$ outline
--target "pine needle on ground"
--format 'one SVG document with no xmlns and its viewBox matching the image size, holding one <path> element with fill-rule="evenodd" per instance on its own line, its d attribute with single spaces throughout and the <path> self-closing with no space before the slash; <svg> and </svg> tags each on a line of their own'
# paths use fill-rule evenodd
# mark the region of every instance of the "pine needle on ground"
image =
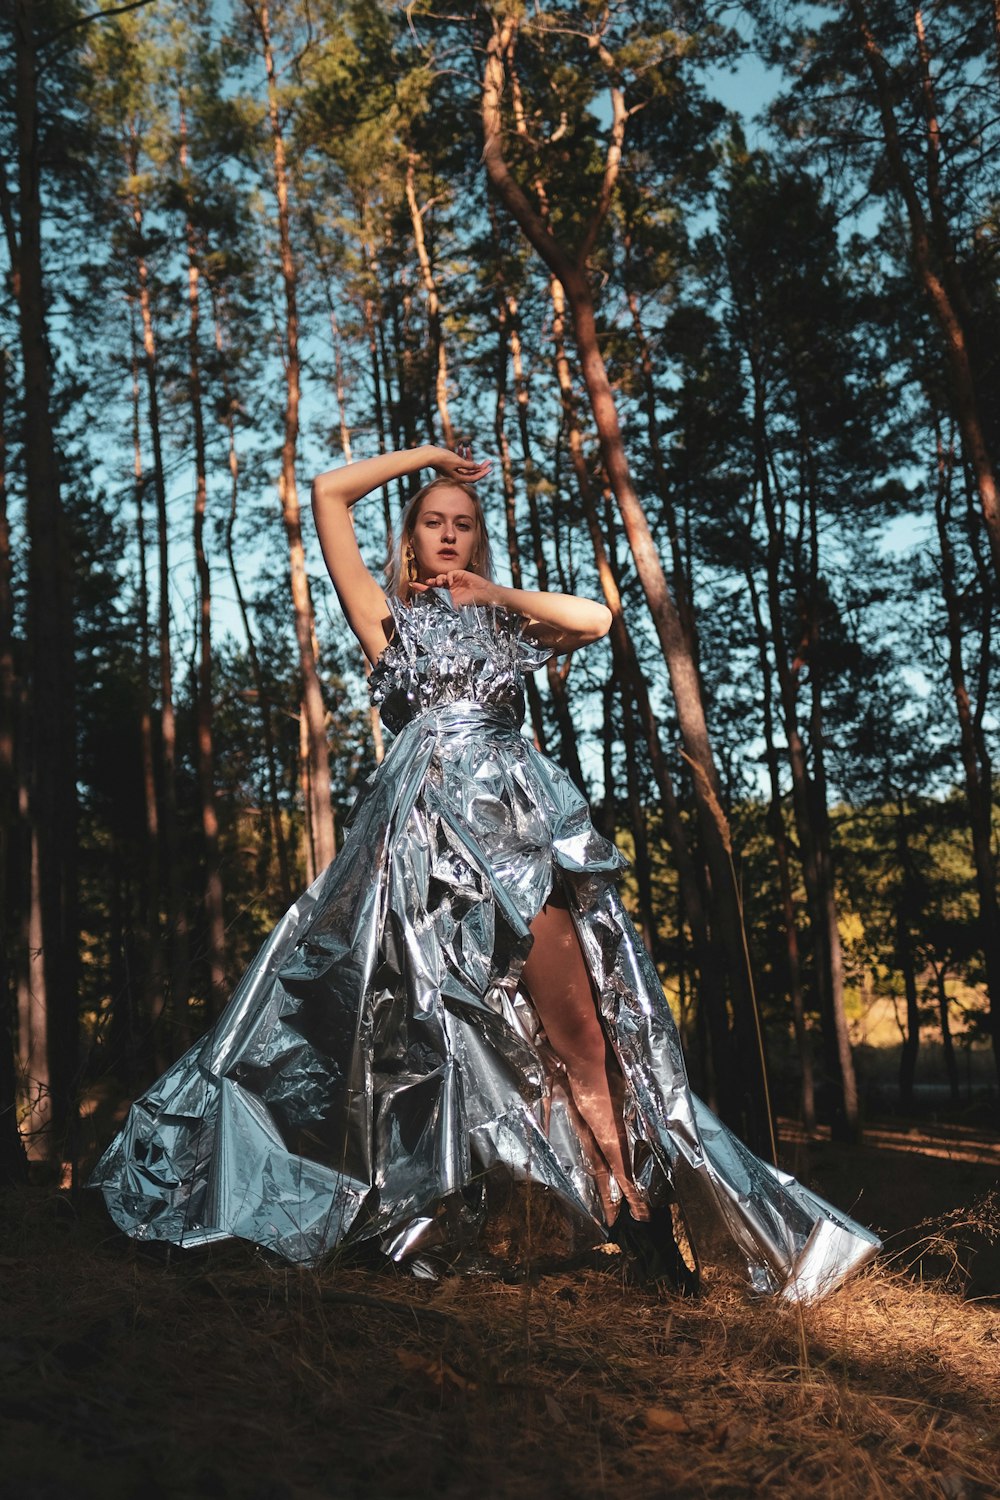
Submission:
<svg viewBox="0 0 1000 1500">
<path fill-rule="evenodd" d="M 271 1263 L 248 1247 L 230 1246 L 195 1256 L 151 1254 L 116 1235 L 94 1197 L 75 1208 L 57 1192 L 35 1188 L 7 1195 L 0 1253 L 4 1309 L 0 1341 L 0 1411 L 6 1492 L 41 1497 L 252 1497 L 256 1500 L 377 1500 L 426 1496 L 495 1500 L 693 1496 L 894 1497 L 975 1500 L 1000 1493 L 1000 1307 L 912 1279 L 912 1261 L 886 1262 L 802 1316 L 794 1309 L 751 1300 L 740 1285 L 716 1274 L 696 1303 L 624 1285 L 617 1265 L 545 1275 L 519 1283 L 466 1275 L 432 1283 L 336 1265 L 305 1272 Z"/>
</svg>

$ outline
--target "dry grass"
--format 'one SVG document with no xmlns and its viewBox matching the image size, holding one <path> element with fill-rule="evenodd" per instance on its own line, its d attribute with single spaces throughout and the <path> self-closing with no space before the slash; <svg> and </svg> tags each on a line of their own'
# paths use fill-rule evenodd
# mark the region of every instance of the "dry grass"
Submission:
<svg viewBox="0 0 1000 1500">
<path fill-rule="evenodd" d="M 75 1207 L 54 1191 L 35 1188 L 7 1196 L 0 1253 L 4 1306 L 0 1353 L 0 1405 L 4 1458 L 0 1492 L 37 1497 L 257 1497 L 261 1500 L 305 1500 L 309 1497 L 518 1497 L 812 1496 L 975 1497 L 1000 1494 L 1000 1306 L 912 1280 L 920 1244 L 805 1313 L 749 1300 L 737 1285 L 716 1277 L 697 1304 L 623 1285 L 617 1263 L 514 1283 L 468 1275 L 431 1283 L 334 1265 L 313 1273 L 277 1266 L 239 1245 L 194 1256 L 145 1253 L 115 1234 L 93 1196 Z M 959 1232 L 948 1222 L 920 1232 L 938 1257 Z"/>
</svg>

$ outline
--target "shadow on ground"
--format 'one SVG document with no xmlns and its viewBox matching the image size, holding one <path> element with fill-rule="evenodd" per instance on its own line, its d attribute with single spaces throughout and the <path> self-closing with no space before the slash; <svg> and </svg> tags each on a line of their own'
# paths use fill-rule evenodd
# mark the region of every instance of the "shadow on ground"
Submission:
<svg viewBox="0 0 1000 1500">
<path fill-rule="evenodd" d="M 957 1133 L 953 1139 L 899 1125 L 875 1129 L 859 1157 L 829 1143 L 788 1140 L 818 1190 L 896 1237 L 896 1255 L 817 1307 L 802 1311 L 753 1300 L 726 1275 L 709 1276 L 706 1295 L 695 1303 L 623 1284 L 619 1264 L 508 1281 L 469 1276 L 428 1283 L 331 1264 L 316 1272 L 285 1268 L 238 1244 L 191 1255 L 146 1252 L 115 1234 L 97 1197 L 36 1188 L 6 1195 L 0 1246 L 3 1306 L 0 1363 L 4 1492 L 40 1500 L 211 1497 L 257 1500 L 387 1500 L 431 1496 L 492 1500 L 723 1496 L 828 1497 L 897 1496 L 977 1500 L 1000 1492 L 1000 1307 L 920 1280 L 920 1244 L 935 1233 L 943 1246 L 962 1244 L 961 1214 L 995 1184 L 1000 1153 L 988 1136 Z M 994 1276 L 982 1248 L 963 1252 L 951 1285 L 978 1286 Z M 913 1228 L 931 1213 L 946 1222 L 935 1230 Z"/>
</svg>

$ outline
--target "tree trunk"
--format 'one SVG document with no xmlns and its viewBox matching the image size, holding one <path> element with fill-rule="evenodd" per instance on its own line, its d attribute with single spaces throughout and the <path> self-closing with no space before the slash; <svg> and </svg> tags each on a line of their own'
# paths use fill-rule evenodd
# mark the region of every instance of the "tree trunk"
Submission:
<svg viewBox="0 0 1000 1500">
<path fill-rule="evenodd" d="M 597 428 L 603 461 L 622 519 L 635 564 L 666 661 L 686 756 L 692 769 L 700 835 L 709 868 L 713 900 L 714 929 L 725 951 L 737 1044 L 744 1064 L 740 1071 L 742 1097 L 734 1103 L 745 1117 L 743 1130 L 759 1153 L 770 1155 L 770 1126 L 762 1067 L 756 1064 L 755 1008 L 744 950 L 744 938 L 730 847 L 730 831 L 722 807 L 721 788 L 708 731 L 698 671 L 673 600 L 651 530 L 631 478 L 616 407 L 599 342 L 589 282 L 585 272 L 574 267 L 562 278 L 572 316 L 582 370 Z"/>
<path fill-rule="evenodd" d="M 51 402 L 50 361 L 45 323 L 45 291 L 42 258 L 41 168 L 34 26 L 38 11 L 26 0 L 14 0 L 15 123 L 18 182 L 19 240 L 11 273 L 18 312 L 24 383 L 23 445 L 27 496 L 27 524 L 30 547 L 28 570 L 28 670 L 31 687 L 30 815 L 32 828 L 32 1006 L 36 1023 L 32 1034 L 36 1063 L 41 1067 L 40 1047 L 45 1046 L 55 1150 L 75 1132 L 78 1067 L 78 942 L 76 832 L 77 828 L 73 568 L 62 498 Z"/>
<path fill-rule="evenodd" d="M 110 1015 L 107 1028 L 107 1063 L 128 1092 L 134 1090 L 140 1078 L 141 1014 L 132 980 L 132 970 L 127 957 L 128 939 L 127 898 L 123 887 L 125 882 L 124 865 L 119 839 L 112 837 L 107 864 L 108 906 L 108 966 L 110 1001 Z"/>
<path fill-rule="evenodd" d="M 639 352 L 642 377 L 642 393 L 647 437 L 657 491 L 663 509 L 673 566 L 673 586 L 679 616 L 686 634 L 692 656 L 697 662 L 698 646 L 696 622 L 687 586 L 683 554 L 661 448 L 657 418 L 657 396 L 652 355 L 643 325 L 637 296 L 632 288 L 627 288 L 627 299 Z M 626 267 L 632 241 L 626 238 Z"/>
<path fill-rule="evenodd" d="M 343 354 L 343 342 L 335 305 L 333 277 L 324 245 L 313 215 L 307 215 L 306 228 L 310 236 L 312 253 L 319 275 L 327 308 L 330 328 L 334 378 L 334 394 L 337 406 L 338 432 L 341 449 L 346 463 L 353 461 L 350 427 L 347 416 L 346 389 Z M 374 394 L 379 410 L 381 405 L 380 394 L 377 390 Z"/>
<path fill-rule="evenodd" d="M 220 859 L 218 815 L 215 792 L 211 618 L 211 577 L 204 539 L 207 499 L 207 455 L 200 353 L 200 260 L 195 228 L 191 218 L 191 201 L 188 195 L 185 233 L 188 268 L 188 347 L 189 351 L 188 392 L 193 424 L 196 474 L 193 539 L 198 585 L 198 649 L 196 723 L 196 759 L 205 867 L 204 895 L 208 961 L 208 1014 L 213 1019 L 220 1014 L 226 999 L 226 951 L 224 898 Z M 180 115 L 180 166 L 183 179 L 187 177 L 186 121 L 182 101 Z"/>
<path fill-rule="evenodd" d="M 141 984 L 143 1018 L 154 1070 L 161 1073 L 171 1059 L 167 1052 L 162 1021 L 165 1007 L 164 968 L 160 902 L 161 894 L 160 824 L 156 782 L 151 690 L 152 670 L 149 623 L 149 600 L 145 524 L 145 481 L 141 449 L 139 364 L 134 324 L 134 304 L 130 301 L 130 323 L 132 366 L 133 467 L 136 510 L 138 579 L 139 585 L 139 718 L 144 814 L 144 853 L 141 886 L 144 927 L 141 962 L 142 974 Z"/>
<path fill-rule="evenodd" d="M 363 302 L 363 316 L 368 346 L 380 454 L 388 451 L 382 392 L 382 373 L 374 317 L 374 300 L 366 295 Z M 386 540 L 385 551 L 387 561 L 392 555 L 394 540 L 394 529 L 388 484 L 382 486 L 383 515 Z"/>
<path fill-rule="evenodd" d="M 351 431 L 347 418 L 343 363 L 340 331 L 335 311 L 330 281 L 324 270 L 324 283 L 328 305 L 334 361 L 335 390 L 338 412 L 339 438 L 344 461 L 348 464 L 353 461 Z M 380 714 L 374 704 L 370 704 L 368 711 L 375 765 L 381 765 L 385 755 L 385 747 Z M 362 650 L 361 658 L 365 675 L 370 673 L 372 664 Z M 387 518 L 387 557 L 391 547 L 391 527 Z M 356 523 L 352 512 L 352 523 Z"/>
<path fill-rule="evenodd" d="M 306 871 L 306 883 L 310 885 L 319 872 L 316 862 L 316 848 L 314 832 L 312 825 L 312 791 L 308 727 L 304 702 L 300 703 L 297 721 L 299 730 L 298 761 L 300 796 L 305 810 L 300 848 L 301 858 Z"/>
<path fill-rule="evenodd" d="M 721 1100 L 736 1095 L 735 1060 L 729 1030 L 724 976 L 718 947 L 710 939 L 703 895 L 704 879 L 696 872 L 646 683 L 626 621 L 614 565 L 602 532 L 586 459 L 574 390 L 564 341 L 565 307 L 563 288 L 557 277 L 550 277 L 554 360 L 571 460 L 606 604 L 613 614 L 610 635 L 616 676 L 628 682 L 643 728 L 674 863 L 677 868 L 682 907 L 690 929 L 700 981 L 700 1002 L 717 1053 L 716 1070 Z"/>
<path fill-rule="evenodd" d="M 810 743 L 814 766 L 811 806 L 811 825 L 815 833 L 814 855 L 824 956 L 830 979 L 823 1021 L 823 1032 L 830 1074 L 836 1079 L 843 1102 L 843 1134 L 855 1140 L 861 1130 L 857 1087 L 845 1007 L 843 949 L 840 934 L 826 770 L 825 731 L 822 710 L 821 676 L 815 661 L 819 645 L 819 625 L 815 622 L 810 644 L 815 648 L 810 675 Z"/>
<path fill-rule="evenodd" d="M 350 430 L 350 426 L 347 419 L 345 385 L 341 333 L 331 297 L 328 290 L 331 336 L 334 358 L 335 395 L 337 404 L 340 441 L 345 463 L 351 463 L 353 459 Z"/>
<path fill-rule="evenodd" d="M 713 896 L 713 925 L 725 952 L 737 1043 L 744 1064 L 740 1071 L 741 1097 L 725 1106 L 730 1113 L 734 1107 L 744 1116 L 743 1131 L 760 1154 L 770 1155 L 770 1127 L 761 1065 L 755 1065 L 754 1005 L 744 953 L 742 923 L 731 856 L 729 827 L 722 808 L 721 787 L 710 741 L 697 669 L 667 582 L 652 533 L 630 475 L 615 403 L 600 347 L 587 275 L 574 268 L 563 282 L 572 314 L 582 369 L 596 423 L 604 465 L 617 502 L 636 567 L 666 660 L 685 753 L 692 770 L 699 830 L 708 865 Z"/>
<path fill-rule="evenodd" d="M 391 297 L 389 312 L 389 329 L 383 314 L 376 325 L 381 359 L 389 402 L 389 411 L 393 445 L 393 450 L 399 450 L 409 441 L 411 434 L 408 424 L 404 424 L 403 415 L 405 402 L 402 375 L 402 362 L 399 356 L 399 325 L 395 299 Z M 399 502 L 401 509 L 408 494 L 405 481 L 401 478 L 398 483 Z M 394 359 L 390 360 L 387 333 L 391 333 Z M 373 245 L 372 249 L 373 265 L 378 266 Z M 395 376 L 395 394 L 393 394 L 393 372 Z"/>
<path fill-rule="evenodd" d="M 823 692 L 820 592 L 819 528 L 815 470 L 806 403 L 799 401 L 799 422 L 808 527 L 807 624 L 810 699 L 809 708 L 809 737 L 813 763 L 811 816 L 824 948 L 830 980 L 826 1009 L 823 1014 L 823 1035 L 831 1072 L 842 1091 L 845 1135 L 856 1137 L 860 1129 L 856 1079 L 845 1008 L 843 950 L 840 934 L 826 764 L 826 743 Z"/>
<path fill-rule="evenodd" d="M 523 365 L 515 299 L 507 293 L 505 326 L 514 378 L 517 412 L 536 579 L 538 588 L 545 593 L 550 586 L 537 499 L 538 477 L 533 455 L 528 417 L 529 391 Z M 550 695 L 560 736 L 560 760 L 573 781 L 586 797 L 588 790 L 579 758 L 576 730 L 569 705 L 565 674 L 554 656 L 545 664 Z"/>
<path fill-rule="evenodd" d="M 294 900 L 289 856 L 282 818 L 279 794 L 278 759 L 272 716 L 272 708 L 236 561 L 234 537 L 239 495 L 239 460 L 236 445 L 234 412 L 236 403 L 228 385 L 221 320 L 216 306 L 214 321 L 215 346 L 220 357 L 223 391 L 223 420 L 227 432 L 230 481 L 230 505 L 226 523 L 225 544 L 230 577 L 242 624 L 260 713 L 267 779 L 272 847 L 276 852 L 283 905 L 287 907 Z"/>
<path fill-rule="evenodd" d="M 385 385 L 385 393 L 391 407 L 391 390 L 387 368 L 384 363 L 383 315 L 375 250 L 367 230 L 367 205 L 355 197 L 355 217 L 364 255 L 368 281 L 362 300 L 362 314 L 369 354 L 373 396 L 380 453 L 388 452 L 386 418 L 383 397 L 383 380 Z M 386 559 L 391 558 L 393 546 L 393 518 L 388 484 L 382 487 L 383 508 L 386 537 Z"/>
<path fill-rule="evenodd" d="M 509 564 L 513 588 L 522 589 L 523 581 L 516 515 L 516 495 L 509 444 L 506 431 L 507 370 L 509 355 L 509 347 L 506 328 L 507 308 L 505 296 L 499 290 L 496 301 L 499 333 L 494 429 L 499 456 L 505 506 L 505 529 Z M 528 673 L 525 682 L 527 702 L 536 747 L 543 753 L 547 753 L 546 737 L 542 702 L 535 673 Z"/>
<path fill-rule="evenodd" d="M 811 1135 L 816 1129 L 814 1072 L 809 1032 L 806 1026 L 797 920 L 783 807 L 775 733 L 771 668 L 767 650 L 767 636 L 752 568 L 748 563 L 745 572 L 755 625 L 763 690 L 762 695 L 763 726 L 770 791 L 768 819 L 778 872 L 785 940 L 788 989 L 792 1007 L 793 1026 L 801 1073 L 800 1103 L 804 1128 Z"/>
<path fill-rule="evenodd" d="M 135 236 L 135 258 L 142 329 L 157 523 L 159 669 L 163 815 L 161 830 L 170 957 L 170 1011 L 175 1043 L 185 1044 L 188 1034 L 188 1005 L 190 981 L 190 954 L 188 924 L 178 849 L 177 754 L 171 635 L 169 538 L 159 394 L 158 356 L 154 329 L 148 267 L 144 250 L 144 219 L 142 206 L 137 194 L 132 197 L 132 213 Z M 129 167 L 133 179 L 139 177 L 139 144 L 134 126 L 130 126 Z"/>
<path fill-rule="evenodd" d="M 634 868 L 637 885 L 642 936 L 648 953 L 655 960 L 657 953 L 657 924 L 654 907 L 650 853 L 645 809 L 643 805 L 638 773 L 638 748 L 630 694 L 627 682 L 619 681 L 622 715 L 622 729 L 625 755 L 629 822 L 633 833 L 634 853 Z"/>
<path fill-rule="evenodd" d="M 934 968 L 938 997 L 938 1007 L 942 1038 L 943 1053 L 952 1104 L 957 1106 L 960 1098 L 960 1089 L 958 1069 L 950 1023 L 950 1006 L 946 986 L 946 965 Z"/>
<path fill-rule="evenodd" d="M 495 262 L 495 303 L 498 333 L 494 425 L 504 495 L 506 540 L 513 588 L 523 588 L 523 580 L 517 524 L 516 494 L 506 421 L 510 345 L 508 333 L 509 307 L 502 259 L 503 253 L 494 199 L 488 197 L 488 210 L 492 245 Z M 536 747 L 543 753 L 547 753 L 546 736 L 542 701 L 535 673 L 526 677 L 526 696 Z"/>
<path fill-rule="evenodd" d="M 302 682 L 302 712 L 304 716 L 309 797 L 306 820 L 310 838 L 310 865 L 317 873 L 331 862 L 336 853 L 325 710 L 314 644 L 314 613 L 305 559 L 296 474 L 301 378 L 298 308 L 298 270 L 291 242 L 289 188 L 285 141 L 281 122 L 268 6 L 264 3 L 252 11 L 260 34 L 267 79 L 268 108 L 278 220 L 281 271 L 285 297 L 286 320 L 283 343 L 286 395 L 279 495 L 289 552 L 292 600 Z"/>
<path fill-rule="evenodd" d="M 402 416 L 404 403 L 400 359 L 395 360 L 395 395 L 393 385 L 393 370 L 387 340 L 387 329 L 380 260 L 373 235 L 367 234 L 363 241 L 371 293 L 366 300 L 366 317 L 370 317 L 372 333 L 377 345 L 378 358 L 388 411 L 388 420 L 393 450 L 400 450 L 404 445 L 404 430 Z M 387 552 L 391 550 L 392 515 L 390 510 L 388 486 L 384 486 L 383 492 L 387 533 Z M 397 483 L 397 507 L 401 510 L 412 490 L 407 486 L 412 482 L 401 476 Z M 390 300 L 390 320 L 392 327 L 394 352 L 399 350 L 398 325 L 394 301 Z M 381 452 L 386 450 L 384 434 L 380 428 Z M 376 380 L 376 393 L 381 388 Z M 376 396 L 377 407 L 380 399 Z"/>
<path fill-rule="evenodd" d="M 427 302 L 429 344 L 434 376 L 435 398 L 443 446 L 454 449 L 454 434 L 448 408 L 448 374 L 446 346 L 443 336 L 440 299 L 423 229 L 423 212 L 417 202 L 415 176 L 417 157 L 412 150 L 408 152 L 405 180 L 405 192 L 410 215 L 421 278 Z"/>
<path fill-rule="evenodd" d="M 30 859 L 28 900 L 24 922 L 27 962 L 19 979 L 17 1000 L 18 1016 L 18 1066 L 22 1094 L 27 1102 L 26 1147 L 29 1159 L 40 1160 L 54 1156 L 58 1141 L 53 1142 L 53 1106 L 48 1038 L 49 1008 L 47 1001 L 47 976 L 44 951 L 44 915 L 41 893 L 39 842 L 37 832 L 33 827 L 30 834 Z"/>
<path fill-rule="evenodd" d="M 617 833 L 617 797 L 615 784 L 614 755 L 615 738 L 614 707 L 617 685 L 615 674 L 605 683 L 602 693 L 602 752 L 604 799 L 598 824 L 599 830 L 605 838 L 614 841 Z"/>
<path fill-rule="evenodd" d="M 941 558 L 940 577 L 946 613 L 949 670 L 959 726 L 959 750 L 963 767 L 979 907 L 979 921 L 990 1008 L 990 1027 L 996 1066 L 1000 1076 L 1000 1039 L 996 1008 L 1000 994 L 1000 904 L 997 899 L 997 869 L 992 840 L 992 805 L 991 766 L 981 767 L 978 757 L 974 721 L 963 656 L 962 629 L 962 604 L 957 591 L 954 555 L 949 535 L 951 466 L 939 441 L 939 485 L 934 504 Z"/>
<path fill-rule="evenodd" d="M 12 877 L 20 868 L 21 820 L 18 812 L 15 742 L 17 711 L 17 680 L 14 655 L 14 620 L 6 476 L 9 354 L 0 348 L 0 909 L 5 919 L 0 938 L 0 1189 L 26 1180 L 27 1161 L 18 1126 L 17 1075 L 15 1065 L 16 1014 L 14 980 L 13 939 L 18 926 L 12 918 L 22 906 L 23 892 L 13 889 Z"/>
<path fill-rule="evenodd" d="M 282 900 L 286 907 L 292 903 L 294 893 L 287 842 L 284 829 L 278 787 L 278 759 L 272 719 L 272 708 L 238 571 L 235 554 L 234 535 L 239 489 L 239 474 L 233 427 L 229 420 L 231 499 L 226 531 L 226 550 L 230 576 L 244 632 L 261 720 L 268 788 L 269 820 L 272 846 L 276 854 Z"/>
<path fill-rule="evenodd" d="M 905 156 L 895 114 L 893 84 L 888 66 L 873 31 L 862 0 L 849 0 L 863 50 L 875 89 L 889 168 L 906 208 L 910 229 L 912 253 L 917 279 L 943 337 L 953 405 L 967 459 L 974 473 L 995 571 L 1000 581 L 1000 496 L 995 472 L 983 428 L 977 385 L 969 350 L 970 329 L 964 327 L 956 302 L 954 280 L 945 269 L 954 259 L 949 242 L 940 243 L 941 217 L 938 218 L 938 233 L 933 236 Z M 931 188 L 933 192 L 933 153 L 938 149 L 933 113 L 927 120 L 931 158 Z"/>
<path fill-rule="evenodd" d="M 906 805 L 897 806 L 896 827 L 896 855 L 901 874 L 901 884 L 896 903 L 896 948 L 903 977 L 906 1006 L 906 1030 L 900 1054 L 900 1107 L 908 1113 L 913 1111 L 915 1074 L 920 1042 L 920 1019 L 910 920 L 915 916 L 911 860 L 906 831 Z"/>
<path fill-rule="evenodd" d="M 823 729 L 819 677 L 812 684 L 811 723 L 816 780 L 810 777 L 805 742 L 800 728 L 798 667 L 789 659 L 782 614 L 781 569 L 785 554 L 785 528 L 778 515 L 764 415 L 764 391 L 755 336 L 748 336 L 747 347 L 754 387 L 753 435 L 756 470 L 767 533 L 764 552 L 769 625 L 792 782 L 792 802 L 810 918 L 816 995 L 820 1014 L 826 1082 L 831 1095 L 831 1126 L 836 1139 L 857 1140 L 860 1128 L 856 1083 L 844 1010 L 842 960 L 823 772 Z M 818 581 L 818 533 L 814 523 L 811 529 L 811 577 L 805 592 L 814 597 Z M 802 505 L 803 515 L 812 498 L 807 494 Z M 817 622 L 812 618 L 811 629 L 818 630 Z"/>
<path fill-rule="evenodd" d="M 395 281 L 389 303 L 395 365 L 397 397 L 395 405 L 396 427 L 401 436 L 395 446 L 409 448 L 415 446 L 418 440 L 417 414 L 420 401 L 429 402 L 429 390 L 425 381 L 420 380 L 420 396 L 415 394 L 414 338 L 410 325 L 412 295 L 409 287 L 407 262 L 397 263 L 395 270 Z M 419 486 L 419 476 L 415 474 L 401 481 L 401 493 L 412 494 Z M 428 407 L 425 403 L 423 417 L 428 441 L 433 437 L 433 426 Z M 387 227 L 384 236 L 387 250 L 393 246 L 392 228 Z"/>
</svg>

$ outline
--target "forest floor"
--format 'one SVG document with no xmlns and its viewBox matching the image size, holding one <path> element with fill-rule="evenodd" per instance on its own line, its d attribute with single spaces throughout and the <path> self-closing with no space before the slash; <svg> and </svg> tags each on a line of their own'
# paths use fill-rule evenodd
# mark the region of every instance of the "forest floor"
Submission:
<svg viewBox="0 0 1000 1500">
<path fill-rule="evenodd" d="M 376 1500 L 429 1496 L 483 1500 L 628 1500 L 678 1496 L 895 1497 L 967 1500 L 1000 1495 L 1000 1219 L 992 1193 L 1000 1176 L 1000 1142 L 986 1131 L 895 1123 L 873 1125 L 860 1152 L 785 1134 L 787 1163 L 820 1191 L 887 1235 L 887 1251 L 876 1266 L 816 1307 L 801 1310 L 752 1299 L 728 1273 L 707 1272 L 705 1293 L 696 1302 L 623 1284 L 620 1263 L 507 1280 L 479 1275 L 428 1282 L 333 1264 L 314 1272 L 282 1267 L 241 1245 L 170 1256 L 138 1247 L 114 1232 L 98 1196 L 32 1186 L 4 1196 L 0 1234 L 0 1494 L 43 1500 L 172 1500 L 176 1497 L 264 1500 Z"/>
</svg>

